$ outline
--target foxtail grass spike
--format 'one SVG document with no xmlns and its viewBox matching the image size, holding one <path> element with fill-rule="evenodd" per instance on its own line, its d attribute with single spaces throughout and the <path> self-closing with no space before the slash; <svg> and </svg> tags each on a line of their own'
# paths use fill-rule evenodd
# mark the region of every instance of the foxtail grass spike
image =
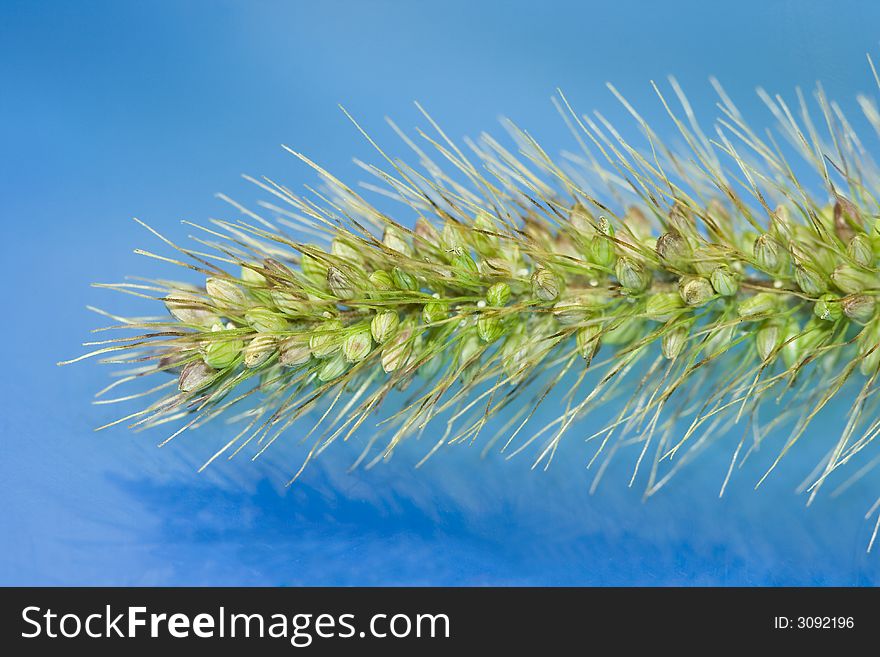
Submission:
<svg viewBox="0 0 880 657">
<path fill-rule="evenodd" d="M 647 139 L 630 145 L 603 115 L 578 115 L 560 92 L 555 101 L 581 152 L 554 160 L 525 132 L 508 122 L 513 149 L 486 135 L 464 151 L 439 131 L 416 148 L 416 167 L 377 151 L 385 166 L 368 167 L 397 210 L 356 191 L 303 155 L 287 149 L 317 172 L 324 187 L 303 197 L 269 180 L 255 181 L 273 201 L 257 211 L 234 205 L 240 216 L 197 229 L 195 246 L 184 248 L 159 235 L 169 256 L 141 253 L 197 271 L 202 284 L 159 282 L 105 286 L 154 299 L 162 317 L 119 321 L 124 337 L 99 342 L 93 354 L 128 368 L 128 383 L 155 376 L 162 385 L 143 385 L 146 408 L 131 417 L 137 429 L 172 423 L 189 429 L 226 416 L 245 423 L 237 438 L 212 455 L 261 454 L 296 424 L 310 440 L 309 459 L 366 424 L 373 433 L 361 462 L 387 459 L 404 440 L 430 434 L 430 455 L 461 442 L 512 455 L 529 452 L 536 467 L 547 467 L 566 440 L 565 458 L 582 458 L 600 476 L 609 460 L 633 453 L 633 482 L 639 477 L 649 498 L 708 445 L 724 441 L 732 452 L 731 473 L 747 460 L 760 461 L 759 484 L 803 438 L 814 418 L 838 396 L 851 404 L 836 433 L 811 436 L 825 446 L 825 456 L 803 486 L 811 498 L 844 467 L 866 459 L 880 430 L 877 377 L 880 367 L 878 169 L 839 107 L 817 92 L 818 119 L 811 117 L 802 94 L 797 109 L 761 93 L 779 124 L 771 137 L 751 128 L 718 84 L 721 115 L 712 132 L 701 130 L 673 81 L 677 102 L 655 87 L 681 149 L 666 146 L 624 100 Z M 601 427 L 581 421 L 613 398 L 616 414 Z M 866 119 L 880 133 L 880 116 L 872 99 L 861 97 Z M 871 468 L 846 467 L 861 478 Z"/>
</svg>

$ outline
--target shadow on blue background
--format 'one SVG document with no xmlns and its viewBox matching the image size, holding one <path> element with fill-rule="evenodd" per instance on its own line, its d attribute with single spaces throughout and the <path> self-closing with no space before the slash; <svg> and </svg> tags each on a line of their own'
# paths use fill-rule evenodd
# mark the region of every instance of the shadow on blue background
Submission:
<svg viewBox="0 0 880 657">
<path fill-rule="evenodd" d="M 92 362 L 60 370 L 53 363 L 81 352 L 79 345 L 101 321 L 82 308 L 89 303 L 121 312 L 147 313 L 143 305 L 87 287 L 91 281 L 115 281 L 130 273 L 170 276 L 172 272 L 132 255 L 132 248 L 157 245 L 128 218 L 137 215 L 176 239 L 188 233 L 176 220 L 228 216 L 229 208 L 211 196 L 220 190 L 250 205 L 262 195 L 237 177 L 241 172 L 274 177 L 295 189 L 316 179 L 278 146 L 287 142 L 349 181 L 363 177 L 350 158 L 377 159 L 336 107 L 341 102 L 379 139 L 402 154 L 381 118 L 389 113 L 405 128 L 424 124 L 410 104 L 419 99 L 455 138 L 495 129 L 502 113 L 527 128 L 553 154 L 572 145 L 548 98 L 558 85 L 582 112 L 595 108 L 625 124 L 623 112 L 602 84 L 611 79 L 663 134 L 672 135 L 647 81 L 675 74 L 705 121 L 716 115 L 707 76 L 718 76 L 746 114 L 760 124 L 770 122 L 752 91 L 756 85 L 788 95 L 821 79 L 828 93 L 854 115 L 856 92 L 876 93 L 864 55 L 877 49 L 880 8 L 875 3 L 765 2 L 710 3 L 412 2 L 233 3 L 229 2 L 7 2 L 0 4 L 0 218 L 7 313 L 2 329 L 7 374 L 0 382 L 4 403 L 0 424 L 5 450 L 0 462 L 0 584 L 878 584 L 880 557 L 864 553 L 871 527 L 861 518 L 878 492 L 867 479 L 834 501 L 824 496 L 809 510 L 793 490 L 843 416 L 843 404 L 827 411 L 804 449 L 789 458 L 779 475 L 755 493 L 756 470 L 742 474 L 722 501 L 716 497 L 729 452 L 710 453 L 656 499 L 644 505 L 621 468 L 591 497 L 583 447 L 572 441 L 549 473 L 531 473 L 526 460 L 479 459 L 475 450 L 454 450 L 414 472 L 423 445 L 406 448 L 392 464 L 346 474 L 358 446 L 333 449 L 292 489 L 283 489 L 284 476 L 299 464 L 294 448 L 269 453 L 263 463 L 222 463 L 200 476 L 194 470 L 229 431 L 224 428 L 190 434 L 157 451 L 157 435 L 90 431 L 116 416 L 113 408 L 89 406 L 92 393 L 105 384 L 107 371 Z"/>
</svg>

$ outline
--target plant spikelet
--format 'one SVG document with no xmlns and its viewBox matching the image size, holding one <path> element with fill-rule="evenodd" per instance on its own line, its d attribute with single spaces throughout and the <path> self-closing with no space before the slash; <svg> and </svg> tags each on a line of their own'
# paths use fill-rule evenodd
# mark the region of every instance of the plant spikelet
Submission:
<svg viewBox="0 0 880 657">
<path fill-rule="evenodd" d="M 108 287 L 158 300 L 168 310 L 158 319 L 123 319 L 117 328 L 138 334 L 99 343 L 94 355 L 130 365 L 124 383 L 157 375 L 147 407 L 127 419 L 140 428 L 177 422 L 181 431 L 222 416 L 241 420 L 244 429 L 211 459 L 249 449 L 260 455 L 312 408 L 322 408 L 319 425 L 309 426 L 309 460 L 335 441 L 347 439 L 394 395 L 394 413 L 381 422 L 363 456 L 386 459 L 402 441 L 435 426 L 429 456 L 449 444 L 478 442 L 511 455 L 531 450 L 535 467 L 549 465 L 563 439 L 609 399 L 620 398 L 616 413 L 600 430 L 576 435 L 600 475 L 621 446 L 636 445 L 633 480 L 642 472 L 646 497 L 656 493 L 686 463 L 739 422 L 748 430 L 733 448 L 728 476 L 766 441 L 775 444 L 775 457 L 761 470 L 765 478 L 798 442 L 818 413 L 841 393 L 853 403 L 837 437 L 828 437 L 825 457 L 803 486 L 811 498 L 836 471 L 872 446 L 879 432 L 877 379 L 880 363 L 878 171 L 838 106 L 816 93 L 821 120 L 812 120 L 802 95 L 798 112 L 762 93 L 779 124 L 773 137 L 760 137 L 719 87 L 721 113 L 711 140 L 698 125 L 674 80 L 679 107 L 658 89 L 658 95 L 685 147 L 674 151 L 614 90 L 646 136 L 643 148 L 627 143 L 605 117 L 575 114 L 561 93 L 555 101 L 582 151 L 555 161 L 526 133 L 508 123 L 516 154 L 487 135 L 464 152 L 440 131 L 417 150 L 418 168 L 384 155 L 387 167 L 366 167 L 401 210 L 394 218 L 303 155 L 290 152 L 316 170 L 324 189 L 302 197 L 269 180 L 256 183 L 275 199 L 262 214 L 234 204 L 244 218 L 199 227 L 198 248 L 180 247 L 161 236 L 173 257 L 153 256 L 197 271 L 201 286 L 161 281 Z M 558 387 L 564 394 L 561 408 L 541 427 L 535 412 Z M 871 99 L 859 98 L 868 120 L 880 132 L 880 117 Z"/>
</svg>

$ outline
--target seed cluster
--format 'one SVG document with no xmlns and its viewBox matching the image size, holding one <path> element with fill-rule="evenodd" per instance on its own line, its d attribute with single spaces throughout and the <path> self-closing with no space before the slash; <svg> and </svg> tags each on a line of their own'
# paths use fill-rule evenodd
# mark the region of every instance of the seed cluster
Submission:
<svg viewBox="0 0 880 657">
<path fill-rule="evenodd" d="M 235 204 L 243 220 L 215 222 L 198 240 L 210 253 L 183 248 L 164 238 L 184 259 L 159 258 L 199 272 L 203 285 L 160 282 L 108 287 L 164 300 L 170 318 L 125 320 L 122 329 L 144 329 L 140 336 L 101 342 L 92 354 L 135 365 L 122 382 L 170 371 L 178 377 L 143 394 L 168 392 L 129 418 L 137 426 L 154 426 L 182 418 L 186 429 L 241 408 L 242 432 L 210 458 L 258 444 L 258 455 L 312 408 L 323 407 L 306 462 L 336 440 L 349 438 L 396 391 L 407 391 L 402 408 L 380 425 L 361 458 L 386 459 L 404 438 L 423 434 L 433 419 L 447 421 L 428 456 L 451 444 L 475 442 L 492 417 L 505 420 L 485 444 L 515 453 L 536 446 L 535 466 L 549 463 L 570 427 L 611 398 L 624 394 L 620 414 L 586 439 L 607 462 L 624 446 L 640 445 L 632 480 L 649 461 L 645 495 L 653 495 L 682 466 L 738 422 L 747 420 L 753 444 L 735 446 L 728 476 L 785 422 L 791 431 L 765 476 L 801 437 L 817 413 L 854 380 L 860 387 L 840 436 L 806 486 L 811 495 L 841 466 L 872 445 L 879 432 L 877 382 L 880 366 L 879 270 L 880 226 L 877 222 L 880 176 L 840 112 L 820 102 L 830 137 L 822 140 L 812 122 L 805 132 L 782 101 L 769 101 L 785 138 L 817 173 L 830 201 L 809 192 L 774 142 L 761 140 L 722 93 L 718 140 L 710 142 L 691 122 L 676 118 L 667 99 L 660 97 L 689 148 L 680 153 L 668 148 L 638 119 L 650 142 L 644 151 L 627 144 L 609 122 L 569 113 L 589 167 L 582 177 L 551 158 L 524 132 L 512 128 L 520 157 L 487 136 L 472 146 L 479 167 L 441 133 L 432 146 L 455 170 L 449 174 L 417 146 L 421 170 L 394 160 L 391 171 L 369 168 L 415 216 L 399 223 L 306 157 L 290 151 L 317 171 L 327 190 L 305 198 L 269 181 L 257 183 L 283 202 L 269 218 Z M 564 388 L 564 410 L 527 436 L 523 429 L 556 388 Z M 760 410 L 772 403 L 772 423 L 761 423 Z M 594 193 L 585 173 L 594 178 L 603 194 Z M 318 236 L 320 244 L 300 242 L 302 235 Z"/>
<path fill-rule="evenodd" d="M 735 231 L 729 212 L 719 204 L 696 211 L 677 204 L 660 223 L 663 232 L 655 238 L 643 211 L 632 207 L 616 230 L 606 216 L 594 216 L 582 202 L 576 202 L 556 228 L 528 217 L 520 233 L 504 232 L 501 219 L 480 212 L 471 225 L 449 221 L 440 229 L 422 217 L 412 232 L 396 225 L 388 226 L 380 243 L 350 234 L 335 237 L 328 250 L 304 245 L 298 263 L 270 258 L 243 264 L 238 278 L 224 273 L 208 277 L 203 290 L 171 290 L 164 301 L 171 315 L 199 337 L 184 347 L 174 344 L 162 358 L 159 367 L 180 369 L 179 389 L 193 394 L 242 369 L 273 370 L 267 378 L 283 376 L 279 368 L 308 369 L 318 384 L 332 381 L 372 356 L 384 372 L 431 375 L 450 362 L 473 366 L 490 345 L 500 342 L 499 360 L 513 384 L 537 345 L 552 338 L 570 339 L 580 355 L 589 362 L 603 342 L 623 346 L 654 336 L 667 359 L 677 358 L 697 329 L 715 324 L 750 322 L 756 352 L 765 363 L 781 355 L 786 368 L 794 367 L 846 324 L 871 326 L 860 334 L 861 372 L 869 376 L 880 364 L 880 352 L 870 338 L 877 330 L 875 294 L 880 289 L 874 267 L 880 234 L 867 232 L 859 214 L 841 224 L 844 204 L 840 201 L 813 216 L 811 225 L 793 223 L 784 205 L 774 211 L 767 232 Z"/>
</svg>

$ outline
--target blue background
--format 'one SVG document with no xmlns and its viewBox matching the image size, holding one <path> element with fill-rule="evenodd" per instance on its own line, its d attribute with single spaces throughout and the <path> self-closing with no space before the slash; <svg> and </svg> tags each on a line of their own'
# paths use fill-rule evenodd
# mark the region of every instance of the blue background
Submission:
<svg viewBox="0 0 880 657">
<path fill-rule="evenodd" d="M 708 75 L 716 75 L 755 124 L 771 123 L 752 90 L 758 85 L 791 98 L 796 84 L 809 89 L 817 80 L 854 115 L 856 92 L 876 93 L 864 53 L 878 53 L 880 5 L 874 2 L 503 2 L 0 2 L 0 209 L 4 315 L 0 475 L 0 584 L 878 584 L 880 554 L 865 555 L 871 525 L 861 518 L 878 493 L 876 472 L 833 501 L 824 494 L 811 509 L 793 491 L 842 422 L 845 404 L 834 405 L 764 488 L 751 490 L 761 468 L 739 474 L 722 501 L 716 496 L 730 452 L 716 449 L 647 505 L 626 485 L 627 471 L 611 472 L 595 495 L 589 496 L 584 447 L 571 440 L 548 473 L 530 472 L 528 459 L 480 461 L 476 450 L 454 449 L 415 472 L 411 466 L 427 445 L 405 450 L 389 465 L 347 474 L 358 445 L 334 448 L 291 489 L 284 489 L 285 475 L 299 464 L 296 450 L 283 447 L 256 464 L 241 458 L 196 475 L 195 469 L 230 430 L 225 428 L 186 434 L 166 448 L 155 449 L 162 434 L 91 430 L 116 416 L 117 409 L 90 405 L 91 394 L 106 383 L 108 370 L 91 362 L 59 370 L 54 362 L 81 353 L 80 343 L 102 320 L 83 309 L 89 303 L 122 312 L 149 313 L 143 305 L 87 285 L 132 274 L 171 275 L 172 271 L 132 254 L 133 247 L 159 247 L 130 217 L 137 216 L 181 241 L 190 232 L 177 221 L 234 216 L 213 194 L 220 190 L 250 205 L 263 196 L 238 174 L 270 175 L 297 190 L 316 178 L 279 146 L 288 142 L 349 181 L 362 178 L 350 158 L 377 159 L 336 107 L 341 102 L 394 153 L 404 152 L 382 119 L 388 113 L 404 127 L 424 126 L 411 101 L 420 100 L 455 139 L 497 128 L 502 113 L 527 128 L 554 154 L 573 145 L 549 98 L 558 85 L 582 112 L 595 108 L 626 125 L 622 110 L 602 85 L 612 80 L 664 135 L 673 136 L 648 83 L 675 73 L 703 120 L 716 116 Z"/>
</svg>

